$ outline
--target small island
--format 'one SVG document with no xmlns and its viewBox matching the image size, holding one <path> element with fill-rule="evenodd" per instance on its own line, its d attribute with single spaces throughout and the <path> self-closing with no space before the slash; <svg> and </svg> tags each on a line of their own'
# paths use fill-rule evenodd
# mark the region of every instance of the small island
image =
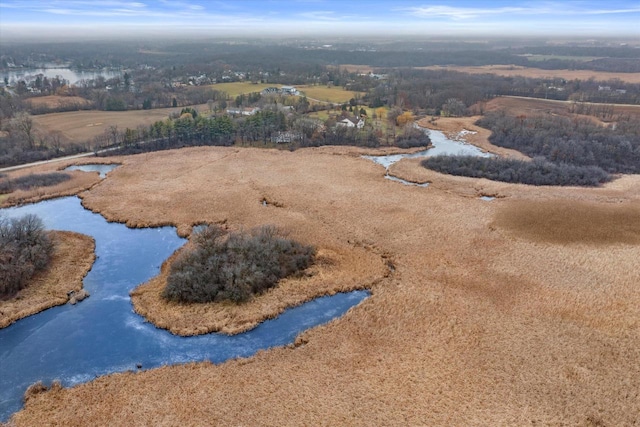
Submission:
<svg viewBox="0 0 640 427">
<path fill-rule="evenodd" d="M 20 319 L 54 306 L 66 303 L 82 290 L 82 280 L 91 268 L 95 259 L 95 244 L 93 238 L 78 233 L 63 231 L 46 231 L 38 217 L 28 216 L 0 223 L 0 255 L 3 272 L 0 290 L 0 328 L 6 327 Z"/>
</svg>

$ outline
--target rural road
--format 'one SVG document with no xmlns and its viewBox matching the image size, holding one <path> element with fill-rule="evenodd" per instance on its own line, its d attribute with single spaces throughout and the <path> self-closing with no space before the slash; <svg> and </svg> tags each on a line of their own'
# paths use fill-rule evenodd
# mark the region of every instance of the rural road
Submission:
<svg viewBox="0 0 640 427">
<path fill-rule="evenodd" d="M 115 150 L 121 147 L 112 147 L 93 152 L 81 153 L 79 154 L 57 158 L 25 164 L 13 166 L 2 168 L 0 168 L 0 172 L 6 172 L 40 165 L 69 160 L 77 159 L 79 158 L 95 156 L 97 154 L 103 153 Z"/>
</svg>

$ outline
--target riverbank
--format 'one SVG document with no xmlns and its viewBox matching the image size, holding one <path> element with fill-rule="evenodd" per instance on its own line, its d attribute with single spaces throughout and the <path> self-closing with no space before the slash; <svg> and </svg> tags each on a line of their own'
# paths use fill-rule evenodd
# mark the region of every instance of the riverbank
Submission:
<svg viewBox="0 0 640 427">
<path fill-rule="evenodd" d="M 404 159 L 391 167 L 394 176 L 417 182 L 431 181 L 428 188 L 409 186 L 384 179 L 385 168 L 359 156 L 360 151 L 330 147 L 289 151 L 211 147 L 200 147 L 128 157 L 121 167 L 101 184 L 82 194 L 83 206 L 134 227 L 174 224 L 187 236 L 195 223 L 220 223 L 237 230 L 270 223 L 290 231 L 292 238 L 324 248 L 368 248 L 392 261 L 393 275 L 371 285 L 372 296 L 341 318 L 301 334 L 294 345 L 262 351 L 250 358 L 233 360 L 217 365 L 206 363 L 169 366 L 142 372 L 109 375 L 69 389 L 57 389 L 32 397 L 11 420 L 17 425 L 54 424 L 289 425 L 481 425 L 572 424 L 631 425 L 640 413 L 640 336 L 637 332 L 640 315 L 640 273 L 636 267 L 640 246 L 627 236 L 640 234 L 640 176 L 630 174 L 596 189 L 539 187 L 498 183 L 502 198 L 488 202 L 478 199 L 478 188 L 492 188 L 488 181 L 442 175 L 425 170 L 416 159 Z M 358 264 L 367 265 L 357 250 L 351 251 Z M 534 222 L 526 220 L 536 206 Z"/>
<path fill-rule="evenodd" d="M 70 174 L 71 179 L 49 187 L 36 187 L 25 190 L 16 190 L 10 193 L 0 195 L 0 208 L 8 207 L 22 204 L 33 203 L 54 198 L 74 195 L 89 189 L 101 181 L 101 179 L 97 173 L 89 173 L 78 171 L 68 171 L 63 173 Z M 70 161 L 60 164 L 56 163 L 52 163 L 40 165 L 26 169 L 21 169 L 5 173 L 8 179 L 14 179 L 32 174 L 36 174 L 49 173 L 61 171 L 68 166 L 74 164 L 84 164 L 77 160 L 74 162 Z"/>
<path fill-rule="evenodd" d="M 303 278 L 292 278 L 281 280 L 277 286 L 245 303 L 235 304 L 230 302 L 210 303 L 179 303 L 167 301 L 162 297 L 170 267 L 178 252 L 163 264 L 161 273 L 150 281 L 140 286 L 130 293 L 135 311 L 157 327 L 166 329 L 176 335 L 189 336 L 217 332 L 232 335 L 241 333 L 253 328 L 263 321 L 274 318 L 289 308 L 294 307 L 321 296 L 364 289 L 370 289 L 373 285 L 389 276 L 390 272 L 384 255 L 377 254 L 373 249 L 360 246 L 320 248 L 316 256 L 316 263 L 307 270 Z"/>
<path fill-rule="evenodd" d="M 6 327 L 18 320 L 58 305 L 66 304 L 69 300 L 69 291 L 79 292 L 83 287 L 82 281 L 92 266 L 95 259 L 95 244 L 92 238 L 78 233 L 62 231 L 51 231 L 51 236 L 55 243 L 55 250 L 48 269 L 37 274 L 32 278 L 27 286 L 11 299 L 4 301 L 0 300 L 0 328 Z"/>
</svg>

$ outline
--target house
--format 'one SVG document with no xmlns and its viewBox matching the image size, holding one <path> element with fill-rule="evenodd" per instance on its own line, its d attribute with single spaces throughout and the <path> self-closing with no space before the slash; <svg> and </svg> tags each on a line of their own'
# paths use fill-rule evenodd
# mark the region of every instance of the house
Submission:
<svg viewBox="0 0 640 427">
<path fill-rule="evenodd" d="M 341 120 L 336 123 L 337 126 L 352 127 L 358 127 L 356 128 L 361 129 L 363 128 L 365 123 L 363 119 L 354 117 L 349 117 Z"/>
<path fill-rule="evenodd" d="M 288 131 L 286 132 L 279 132 L 275 134 L 271 137 L 271 142 L 278 143 L 290 143 L 296 141 L 302 140 L 302 134 L 299 132 L 294 132 Z"/>
<path fill-rule="evenodd" d="M 235 115 L 250 116 L 255 115 L 259 110 L 260 112 L 260 108 L 256 107 L 249 107 L 245 108 L 230 108 L 226 110 L 226 114 L 237 116 Z"/>
<path fill-rule="evenodd" d="M 287 95 L 298 95 L 299 93 L 297 89 L 295 87 L 291 86 L 282 86 L 280 90 L 281 90 L 282 94 Z"/>
<path fill-rule="evenodd" d="M 276 95 L 280 94 L 280 89 L 279 89 L 276 87 L 267 87 L 261 91 L 261 95 Z"/>
</svg>

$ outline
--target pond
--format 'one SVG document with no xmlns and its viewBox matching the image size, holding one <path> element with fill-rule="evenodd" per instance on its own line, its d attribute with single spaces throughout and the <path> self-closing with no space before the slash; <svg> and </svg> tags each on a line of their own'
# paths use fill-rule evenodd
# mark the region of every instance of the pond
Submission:
<svg viewBox="0 0 640 427">
<path fill-rule="evenodd" d="M 115 77 L 121 76 L 123 73 L 119 71 L 108 70 L 84 71 L 73 70 L 69 68 L 57 68 L 52 68 L 15 69 L 7 71 L 0 72 L 3 79 L 7 78 L 10 84 L 14 84 L 21 80 L 25 80 L 27 83 L 36 79 L 37 75 L 41 74 L 49 79 L 59 76 L 73 85 L 82 80 L 93 80 L 101 76 L 108 80 Z"/>
<path fill-rule="evenodd" d="M 100 178 L 105 178 L 107 173 L 117 168 L 121 164 L 87 164 L 83 165 L 73 165 L 68 167 L 63 170 L 67 171 L 71 171 L 78 170 L 86 172 L 99 172 Z"/>
<path fill-rule="evenodd" d="M 469 131 L 464 131 L 458 134 L 459 140 L 454 140 L 447 138 L 445 134 L 439 131 L 433 130 L 423 129 L 430 137 L 433 147 L 425 150 L 410 154 L 398 154 L 379 156 L 362 156 L 381 165 L 388 169 L 393 164 L 405 158 L 419 158 L 443 155 L 460 155 L 486 157 L 491 157 L 492 154 L 484 152 L 476 146 L 466 143 L 462 139 Z"/>
<path fill-rule="evenodd" d="M 129 291 L 158 274 L 162 262 L 186 242 L 178 236 L 174 227 L 131 229 L 120 223 L 108 223 L 102 216 L 83 209 L 78 197 L 67 197 L 0 211 L 5 217 L 15 217 L 30 213 L 40 216 L 49 229 L 77 231 L 95 238 L 97 260 L 83 283 L 91 297 L 78 304 L 58 306 L 18 321 L 9 327 L 0 330 L 0 421 L 6 420 L 14 412 L 20 409 L 24 392 L 29 385 L 40 380 L 47 384 L 57 379 L 65 386 L 79 384 L 110 373 L 137 369 L 139 364 L 145 369 L 171 364 L 208 360 L 217 363 L 236 357 L 249 357 L 259 350 L 291 343 L 300 332 L 340 316 L 370 295 L 366 290 L 318 298 L 286 312 L 274 319 L 263 322 L 251 331 L 233 336 L 210 334 L 193 337 L 180 337 L 153 326 L 133 311 Z"/>
</svg>

